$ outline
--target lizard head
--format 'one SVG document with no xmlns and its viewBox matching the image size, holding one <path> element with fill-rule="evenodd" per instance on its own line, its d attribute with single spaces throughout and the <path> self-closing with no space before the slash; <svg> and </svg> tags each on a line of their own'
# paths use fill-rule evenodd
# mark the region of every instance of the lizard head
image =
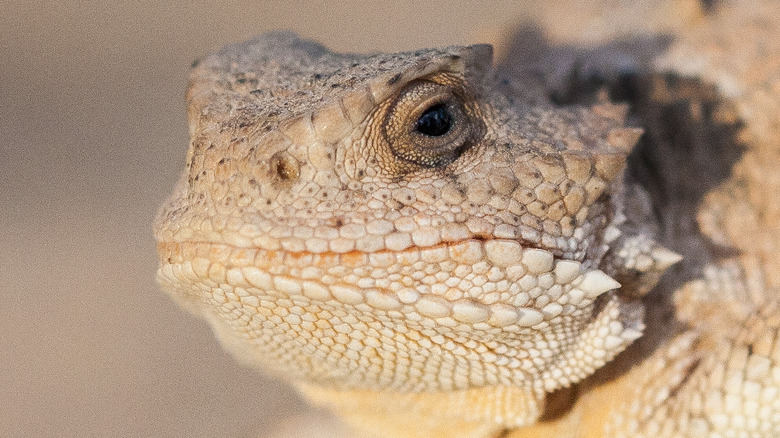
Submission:
<svg viewBox="0 0 780 438">
<path fill-rule="evenodd" d="M 295 381 L 335 388 L 404 391 L 450 391 L 490 385 L 514 386 L 545 392 L 577 382 L 611 359 L 641 334 L 641 307 L 611 292 L 621 287 L 602 266 L 610 243 L 620 235 L 618 202 L 625 159 L 641 131 L 623 127 L 623 108 L 611 104 L 563 109 L 524 102 L 491 70 L 491 46 L 482 45 L 369 56 L 337 54 L 286 33 L 272 33 L 227 48 L 201 61 L 194 70 L 187 95 L 191 141 L 186 169 L 174 194 L 158 215 L 156 229 L 161 265 L 157 278 L 164 289 L 211 323 L 227 347 L 241 359 Z"/>
</svg>

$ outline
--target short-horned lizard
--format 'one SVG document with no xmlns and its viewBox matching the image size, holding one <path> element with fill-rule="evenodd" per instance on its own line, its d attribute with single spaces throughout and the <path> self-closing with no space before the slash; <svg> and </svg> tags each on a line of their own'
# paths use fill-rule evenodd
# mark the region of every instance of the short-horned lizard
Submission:
<svg viewBox="0 0 780 438">
<path fill-rule="evenodd" d="M 625 172 L 626 159 L 644 131 L 626 124 L 628 106 L 609 103 L 603 95 L 585 103 L 552 101 L 544 78 L 531 69 L 491 69 L 491 46 L 481 45 L 366 56 L 334 53 L 290 33 L 274 32 L 228 47 L 198 62 L 187 95 L 191 142 L 182 179 L 157 219 L 156 232 L 161 263 L 157 278 L 165 291 L 211 324 L 224 346 L 241 361 L 288 380 L 312 401 L 332 409 L 363 433 L 389 437 L 612 436 L 776 436 L 780 422 L 780 347 L 776 339 L 780 313 L 770 302 L 731 325 L 709 329 L 669 320 L 661 341 L 647 342 L 609 363 L 665 315 L 651 306 L 660 299 L 647 294 L 680 255 L 655 242 L 656 198 Z"/>
</svg>

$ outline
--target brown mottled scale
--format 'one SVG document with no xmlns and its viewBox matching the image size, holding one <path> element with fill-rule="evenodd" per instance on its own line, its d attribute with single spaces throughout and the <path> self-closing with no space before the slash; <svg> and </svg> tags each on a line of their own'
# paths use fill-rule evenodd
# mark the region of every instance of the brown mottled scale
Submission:
<svg viewBox="0 0 780 438">
<path fill-rule="evenodd" d="M 649 206 L 658 206 L 658 193 L 635 172 L 625 175 L 626 160 L 643 131 L 625 124 L 629 107 L 598 100 L 569 106 L 547 100 L 549 83 L 509 63 L 497 71 L 491 67 L 492 48 L 483 45 L 370 55 L 339 54 L 285 32 L 274 32 L 228 47 L 197 62 L 187 94 L 191 141 L 185 171 L 174 193 L 158 216 L 155 229 L 161 263 L 157 278 L 165 291 L 211 324 L 224 346 L 243 362 L 288 380 L 313 402 L 331 408 L 364 435 L 482 437 L 551 433 L 564 436 L 623 436 L 663 430 L 675 437 L 732 430 L 738 420 L 725 393 L 740 390 L 742 413 L 755 397 L 777 405 L 777 383 L 743 389 L 757 378 L 779 375 L 774 344 L 763 345 L 755 333 L 777 336 L 775 307 L 744 319 L 753 328 L 733 341 L 728 329 L 711 331 L 675 322 L 609 363 L 643 334 L 645 319 L 666 315 L 653 306 L 672 295 L 667 281 L 664 299 L 651 289 L 679 256 L 655 241 L 665 237 Z M 748 352 L 742 363 L 722 349 L 704 358 L 705 346 L 722 344 Z M 707 388 L 720 377 L 725 382 L 717 407 L 709 406 Z M 762 410 L 761 430 L 779 425 L 775 407 Z"/>
</svg>

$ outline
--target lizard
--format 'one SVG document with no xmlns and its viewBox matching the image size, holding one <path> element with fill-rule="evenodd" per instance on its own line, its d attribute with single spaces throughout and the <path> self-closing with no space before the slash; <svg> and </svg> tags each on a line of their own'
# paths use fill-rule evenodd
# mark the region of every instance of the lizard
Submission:
<svg viewBox="0 0 780 438">
<path fill-rule="evenodd" d="M 184 307 L 208 321 L 226 349 L 241 361 L 291 382 L 305 397 L 336 412 L 364 436 L 518 437 L 534 436 L 776 436 L 780 428 L 780 348 L 776 340 L 780 320 L 775 283 L 762 279 L 756 304 L 726 301 L 740 293 L 742 260 L 735 256 L 670 292 L 661 276 L 683 258 L 662 244 L 654 209 L 663 204 L 628 162 L 644 131 L 630 124 L 629 108 L 600 97 L 594 102 L 556 104 L 539 69 L 513 65 L 493 70 L 490 45 L 458 46 L 392 54 L 340 54 L 286 32 L 274 32 L 226 47 L 196 63 L 187 93 L 191 141 L 184 173 L 154 224 L 160 260 L 158 283 Z M 702 228 L 722 226 L 729 199 L 698 215 Z"/>
</svg>

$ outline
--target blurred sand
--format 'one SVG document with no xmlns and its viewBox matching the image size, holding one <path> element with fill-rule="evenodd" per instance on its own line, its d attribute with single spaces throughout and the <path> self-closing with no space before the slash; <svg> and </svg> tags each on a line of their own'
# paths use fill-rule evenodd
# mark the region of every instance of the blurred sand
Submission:
<svg viewBox="0 0 780 438">
<path fill-rule="evenodd" d="M 183 162 L 187 144 L 183 94 L 189 66 L 193 60 L 221 46 L 270 29 L 290 28 L 339 50 L 354 51 L 396 50 L 475 41 L 496 35 L 523 16 L 523 2 L 449 2 L 447 8 L 424 2 L 248 2 L 163 1 L 153 2 L 36 2 L 25 0 L 0 4 L 0 349 L 0 437 L 87 436 L 239 436 L 254 436 L 272 428 L 278 418 L 303 411 L 305 407 L 289 388 L 238 365 L 222 351 L 205 324 L 182 311 L 155 287 L 156 258 L 150 225 L 157 208 L 171 189 Z"/>
</svg>

